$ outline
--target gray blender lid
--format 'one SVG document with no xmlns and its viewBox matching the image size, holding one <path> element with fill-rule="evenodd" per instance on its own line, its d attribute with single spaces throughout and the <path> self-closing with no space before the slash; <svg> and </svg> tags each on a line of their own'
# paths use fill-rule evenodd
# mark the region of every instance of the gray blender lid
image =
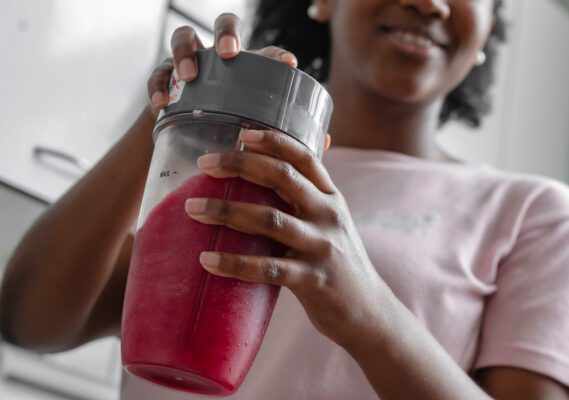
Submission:
<svg viewBox="0 0 569 400">
<path fill-rule="evenodd" d="M 325 136 L 328 129 L 333 107 L 331 96 L 319 82 L 304 72 L 267 57 L 243 51 L 235 58 L 225 61 L 218 57 L 214 49 L 211 48 L 198 52 L 198 77 L 193 81 L 185 84 L 176 101 L 171 103 L 160 114 L 159 121 L 171 116 L 196 110 L 227 114 L 256 121 L 288 134 L 305 144 L 317 154 L 321 154 Z"/>
</svg>

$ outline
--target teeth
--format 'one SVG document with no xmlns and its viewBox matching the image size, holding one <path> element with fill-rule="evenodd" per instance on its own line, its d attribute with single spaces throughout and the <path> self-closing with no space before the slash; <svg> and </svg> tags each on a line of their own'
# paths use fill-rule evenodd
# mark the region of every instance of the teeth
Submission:
<svg viewBox="0 0 569 400">
<path fill-rule="evenodd" d="M 426 48 L 435 45 L 432 41 L 424 36 L 405 31 L 395 31 L 394 34 L 399 38 L 406 42 L 417 46 Z"/>
</svg>

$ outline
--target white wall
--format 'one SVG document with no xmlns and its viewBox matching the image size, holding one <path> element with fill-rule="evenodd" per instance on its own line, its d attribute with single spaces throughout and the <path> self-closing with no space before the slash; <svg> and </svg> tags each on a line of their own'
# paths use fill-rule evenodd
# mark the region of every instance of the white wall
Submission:
<svg viewBox="0 0 569 400">
<path fill-rule="evenodd" d="M 542 174 L 569 182 L 569 47 L 566 42 L 569 37 L 569 12 L 556 2 L 548 0 L 510 0 L 508 13 L 511 19 L 508 44 L 502 49 L 498 72 L 498 84 L 495 90 L 495 109 L 480 131 L 473 131 L 458 124 L 452 124 L 446 127 L 440 138 L 442 145 L 452 153 L 469 160 L 485 162 L 500 168 L 524 172 Z"/>
</svg>

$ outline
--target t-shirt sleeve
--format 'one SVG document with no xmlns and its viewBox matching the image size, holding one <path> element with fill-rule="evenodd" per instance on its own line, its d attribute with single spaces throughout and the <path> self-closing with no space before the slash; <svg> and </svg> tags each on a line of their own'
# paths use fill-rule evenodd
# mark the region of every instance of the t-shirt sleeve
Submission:
<svg viewBox="0 0 569 400">
<path fill-rule="evenodd" d="M 499 266 L 496 279 L 496 291 L 488 300 L 482 325 L 480 346 L 474 369 L 496 366 L 518 367 L 545 375 L 569 386 L 569 188 L 559 183 L 548 183 L 534 198 L 521 219 L 516 242 L 511 252 Z"/>
</svg>

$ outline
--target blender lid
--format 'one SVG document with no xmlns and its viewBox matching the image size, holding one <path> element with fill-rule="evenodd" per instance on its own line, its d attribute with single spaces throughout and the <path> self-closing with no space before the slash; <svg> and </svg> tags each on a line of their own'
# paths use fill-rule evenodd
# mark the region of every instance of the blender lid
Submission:
<svg viewBox="0 0 569 400">
<path fill-rule="evenodd" d="M 242 52 L 234 59 L 224 60 L 218 57 L 214 48 L 198 51 L 198 75 L 196 79 L 188 83 L 173 81 L 177 87 L 174 93 L 170 93 L 170 103 L 159 115 L 157 130 L 162 120 L 174 115 L 191 112 L 195 110 L 226 114 L 256 121 L 286 133 L 308 146 L 312 150 L 320 156 L 333 109 L 332 98 L 323 85 L 307 74 L 271 58 L 248 52 Z"/>
</svg>

